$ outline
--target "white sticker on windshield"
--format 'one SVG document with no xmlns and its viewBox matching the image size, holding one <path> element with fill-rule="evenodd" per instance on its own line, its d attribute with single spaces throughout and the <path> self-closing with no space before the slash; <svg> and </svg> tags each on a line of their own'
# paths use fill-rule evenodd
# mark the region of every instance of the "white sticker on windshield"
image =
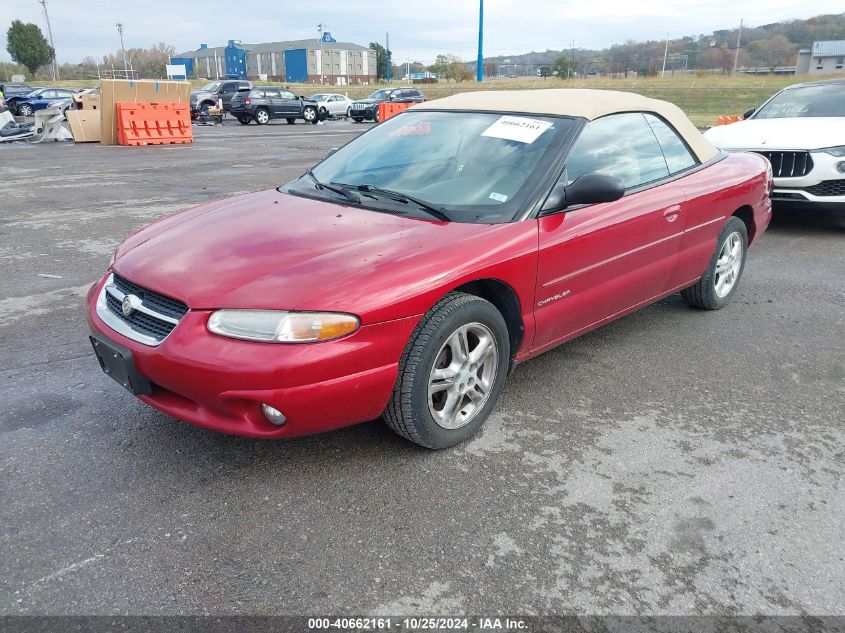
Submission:
<svg viewBox="0 0 845 633">
<path fill-rule="evenodd" d="M 540 120 L 524 117 L 511 116 L 505 115 L 500 118 L 482 133 L 482 136 L 511 140 L 528 144 L 532 143 L 541 135 L 552 126 L 552 123 Z"/>
<path fill-rule="evenodd" d="M 509 196 L 495 192 L 493 192 L 489 194 L 489 198 L 502 203 L 506 202 Z"/>
</svg>

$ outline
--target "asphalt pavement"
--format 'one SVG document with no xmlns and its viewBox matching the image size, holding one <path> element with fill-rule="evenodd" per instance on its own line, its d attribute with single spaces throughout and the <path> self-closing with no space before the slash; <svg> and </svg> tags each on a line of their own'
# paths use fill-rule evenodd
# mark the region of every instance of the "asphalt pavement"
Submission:
<svg viewBox="0 0 845 633">
<path fill-rule="evenodd" d="M 324 614 L 328 613 L 842 614 L 845 609 L 845 452 L 845 219 L 782 213 L 752 250 L 735 302 L 718 313 L 690 310 L 676 295 L 521 365 L 509 379 L 499 405 L 479 437 L 450 451 L 430 452 L 407 443 L 377 421 L 327 434 L 288 441 L 249 440 L 207 432 L 163 415 L 125 393 L 100 371 L 89 344 L 82 306 L 83 293 L 105 270 L 114 247 L 127 233 L 159 216 L 209 200 L 282 184 L 370 125 L 349 124 L 244 126 L 229 122 L 221 128 L 198 128 L 194 145 L 131 148 L 65 144 L 0 146 L 0 614 Z"/>
</svg>

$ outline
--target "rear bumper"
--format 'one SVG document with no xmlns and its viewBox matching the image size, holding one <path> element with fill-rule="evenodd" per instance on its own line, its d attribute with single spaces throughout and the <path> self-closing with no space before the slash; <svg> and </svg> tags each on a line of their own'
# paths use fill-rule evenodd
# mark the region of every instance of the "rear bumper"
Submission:
<svg viewBox="0 0 845 633">
<path fill-rule="evenodd" d="M 224 338 L 210 333 L 206 326 L 210 311 L 190 310 L 160 346 L 150 347 L 125 337 L 108 327 L 96 313 L 96 300 L 103 282 L 93 286 L 87 298 L 87 318 L 92 331 L 131 351 L 137 372 L 152 384 L 151 392 L 138 398 L 162 412 L 198 426 L 235 435 L 264 438 L 292 437 L 326 431 L 377 418 L 387 405 L 396 379 L 399 359 L 419 316 L 360 327 L 353 335 L 335 341 L 306 345 L 263 344 Z M 284 426 L 276 427 L 266 419 L 260 409 L 263 402 L 279 410 L 288 418 Z"/>
</svg>

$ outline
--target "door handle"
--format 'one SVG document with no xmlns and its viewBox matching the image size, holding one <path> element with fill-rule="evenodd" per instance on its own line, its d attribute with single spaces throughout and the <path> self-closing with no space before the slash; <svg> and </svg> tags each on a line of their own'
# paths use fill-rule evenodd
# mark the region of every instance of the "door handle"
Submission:
<svg viewBox="0 0 845 633">
<path fill-rule="evenodd" d="M 681 205 L 672 205 L 663 211 L 663 215 L 665 219 L 669 222 L 673 222 L 677 219 L 681 209 Z"/>
</svg>

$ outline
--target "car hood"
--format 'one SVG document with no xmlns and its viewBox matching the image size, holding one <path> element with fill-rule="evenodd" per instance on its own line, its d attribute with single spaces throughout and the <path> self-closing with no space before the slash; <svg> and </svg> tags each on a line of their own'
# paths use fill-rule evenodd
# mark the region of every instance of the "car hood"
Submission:
<svg viewBox="0 0 845 633">
<path fill-rule="evenodd" d="M 413 282 L 428 279 L 442 283 L 444 276 L 511 245 L 502 231 L 521 223 L 499 225 L 438 222 L 374 212 L 326 202 L 301 198 L 271 190 L 204 205 L 168 217 L 134 233 L 117 250 L 112 270 L 140 285 L 181 300 L 194 309 L 236 308 L 330 310 L 358 313 L 366 323 L 366 313 L 385 307 L 386 297 L 396 302 L 401 291 L 420 292 Z M 536 247 L 536 229 L 533 235 L 519 238 Z"/>
<path fill-rule="evenodd" d="M 796 117 L 773 119 L 751 119 L 723 126 L 713 127 L 704 134 L 705 138 L 721 149 L 766 149 L 779 150 L 804 149 L 809 150 L 841 145 L 845 145 L 845 117 Z"/>
<path fill-rule="evenodd" d="M 216 97 L 216 93 L 208 91 L 202 90 L 195 90 L 191 92 L 191 98 L 193 99 L 197 97 Z"/>
</svg>

